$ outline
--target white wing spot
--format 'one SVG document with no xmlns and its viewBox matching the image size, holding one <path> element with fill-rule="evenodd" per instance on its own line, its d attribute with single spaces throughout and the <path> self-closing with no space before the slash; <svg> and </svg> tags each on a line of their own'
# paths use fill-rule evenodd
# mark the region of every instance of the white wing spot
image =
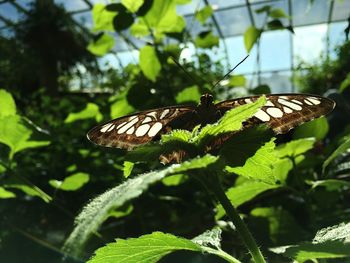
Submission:
<svg viewBox="0 0 350 263">
<path fill-rule="evenodd" d="M 308 100 L 315 105 L 317 105 L 321 103 L 321 101 L 317 98 L 313 97 L 309 97 Z"/>
<path fill-rule="evenodd" d="M 158 122 L 156 122 L 151 128 L 148 133 L 149 138 L 150 137 L 153 137 L 161 130 L 163 126 L 162 123 Z"/>
<path fill-rule="evenodd" d="M 272 102 L 268 100 L 265 105 L 265 106 L 274 107 L 275 106 Z"/>
<path fill-rule="evenodd" d="M 129 122 L 118 130 L 117 133 L 119 134 L 123 133 L 129 129 L 131 127 L 139 121 L 139 119 L 136 115 L 136 117 L 132 119 L 133 120 Z"/>
<path fill-rule="evenodd" d="M 244 103 L 248 103 L 246 104 L 252 103 L 252 100 L 250 98 L 247 98 L 243 100 L 246 102 Z"/>
<path fill-rule="evenodd" d="M 313 105 L 313 103 L 311 103 L 308 99 L 304 99 L 304 102 L 308 105 Z"/>
<path fill-rule="evenodd" d="M 134 116 L 129 117 L 129 121 L 131 121 L 135 119 L 136 118 L 138 117 L 136 115 Z"/>
<path fill-rule="evenodd" d="M 146 117 L 142 122 L 142 124 L 148 123 L 152 121 L 152 118 L 151 118 L 147 116 Z"/>
<path fill-rule="evenodd" d="M 140 126 L 139 126 L 136 131 L 135 134 L 138 137 L 144 136 L 148 131 L 150 127 L 150 125 L 148 124 L 144 124 Z"/>
<path fill-rule="evenodd" d="M 302 110 L 302 107 L 299 105 L 283 99 L 278 99 L 278 101 L 279 103 L 292 109 L 295 110 L 299 111 Z"/>
<path fill-rule="evenodd" d="M 284 112 L 288 114 L 288 113 L 292 113 L 293 111 L 293 110 L 287 107 L 283 107 Z"/>
<path fill-rule="evenodd" d="M 106 132 L 108 132 L 112 131 L 115 127 L 114 123 Z"/>
<path fill-rule="evenodd" d="M 269 108 L 266 110 L 268 114 L 275 118 L 279 118 L 283 116 L 283 112 L 278 108 Z"/>
<path fill-rule="evenodd" d="M 125 124 L 127 123 L 125 122 L 123 122 L 117 126 L 117 130 L 118 129 Z"/>
<path fill-rule="evenodd" d="M 270 116 L 267 113 L 260 109 L 254 116 L 260 120 L 264 122 L 266 122 L 270 120 Z"/>
<path fill-rule="evenodd" d="M 112 125 L 113 127 L 113 123 L 109 123 L 105 125 L 100 129 L 100 132 L 105 133 Z"/>
<path fill-rule="evenodd" d="M 291 101 L 297 104 L 302 105 L 304 104 L 302 102 L 295 99 L 292 99 Z"/>
<path fill-rule="evenodd" d="M 146 114 L 155 118 L 156 118 L 156 114 L 158 114 L 154 111 L 151 112 Z"/>
<path fill-rule="evenodd" d="M 167 114 L 171 111 L 169 109 L 165 109 L 162 113 L 160 117 L 160 119 L 162 119 L 167 116 Z"/>
<path fill-rule="evenodd" d="M 126 134 L 133 134 L 135 129 L 133 125 L 131 128 L 126 131 Z"/>
</svg>

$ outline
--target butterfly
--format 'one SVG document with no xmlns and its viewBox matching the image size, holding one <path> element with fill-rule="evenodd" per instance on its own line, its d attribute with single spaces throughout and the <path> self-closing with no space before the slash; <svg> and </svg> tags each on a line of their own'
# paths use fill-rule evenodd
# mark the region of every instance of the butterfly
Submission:
<svg viewBox="0 0 350 263">
<path fill-rule="evenodd" d="M 216 122 L 223 116 L 225 112 L 233 108 L 256 101 L 261 96 L 252 96 L 222 101 L 216 104 L 213 103 L 213 96 L 209 94 L 203 94 L 200 99 L 200 103 L 196 106 L 189 106 L 183 105 L 166 107 L 148 110 L 115 119 L 93 128 L 87 134 L 87 138 L 94 143 L 101 146 L 119 148 L 130 150 L 138 146 L 160 139 L 161 135 L 169 132 L 175 129 L 180 129 L 191 130 L 198 125 L 202 126 Z M 321 96 L 304 94 L 273 94 L 271 95 L 266 95 L 266 104 L 257 111 L 255 115 L 244 124 L 244 128 L 264 123 L 268 125 L 276 134 L 283 134 L 303 123 L 325 115 L 333 110 L 336 103 L 332 100 Z"/>
</svg>

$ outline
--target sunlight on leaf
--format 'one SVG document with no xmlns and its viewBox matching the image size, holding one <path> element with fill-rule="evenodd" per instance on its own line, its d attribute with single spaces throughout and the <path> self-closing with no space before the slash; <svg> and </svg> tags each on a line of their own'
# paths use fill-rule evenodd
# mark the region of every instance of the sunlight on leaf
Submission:
<svg viewBox="0 0 350 263">
<path fill-rule="evenodd" d="M 267 184 L 262 182 L 252 181 L 247 181 L 247 182 L 240 185 L 229 188 L 226 192 L 226 194 L 229 199 L 234 206 L 237 207 L 253 199 L 260 194 L 269 190 L 274 189 L 281 187 L 281 185 L 277 185 Z M 216 206 L 216 212 L 215 219 L 217 220 L 221 218 L 225 215 L 225 211 L 221 205 Z"/>
<path fill-rule="evenodd" d="M 0 118 L 3 117 L 7 116 L 16 115 L 16 105 L 14 100 L 11 94 L 5 90 L 4 89 L 0 89 Z"/>
<path fill-rule="evenodd" d="M 296 128 L 293 134 L 293 139 L 307 138 L 314 137 L 317 139 L 315 140 L 321 140 L 325 138 L 329 130 L 329 125 L 327 120 L 325 117 L 321 117 L 309 122 L 307 122 Z"/>
<path fill-rule="evenodd" d="M 277 156 L 276 156 L 274 139 L 273 139 L 261 147 L 253 156 L 246 160 L 244 166 L 240 167 L 231 167 L 227 166 L 226 171 L 240 175 L 255 180 L 261 181 L 270 184 L 276 184 L 276 179 L 273 173 L 273 166 L 278 160 Z"/>
<path fill-rule="evenodd" d="M 272 9 L 269 13 L 269 16 L 272 18 L 278 19 L 279 18 L 289 18 L 289 17 L 285 12 L 283 9 L 279 8 L 274 8 L 276 9 Z"/>
<path fill-rule="evenodd" d="M 74 191 L 79 189 L 88 182 L 90 178 L 89 174 L 79 172 L 65 178 L 63 181 L 55 180 L 49 180 L 49 183 L 51 186 L 60 190 L 69 191 Z"/>
<path fill-rule="evenodd" d="M 315 142 L 315 138 L 306 138 L 302 139 L 294 140 L 285 144 L 281 145 L 276 148 L 277 153 L 280 158 L 285 157 L 290 157 L 294 158 L 312 149 Z"/>
<path fill-rule="evenodd" d="M 4 188 L 0 186 L 0 199 L 14 198 L 16 197 L 15 193 L 12 192 L 7 190 Z"/>
<path fill-rule="evenodd" d="M 182 103 L 195 102 L 197 103 L 200 100 L 201 94 L 197 85 L 196 85 L 185 88 L 176 95 L 175 99 L 178 104 Z"/>
<path fill-rule="evenodd" d="M 205 231 L 205 232 L 198 236 L 192 239 L 193 242 L 196 243 L 201 246 L 207 246 L 209 245 L 218 248 L 222 247 L 221 246 L 221 237 L 222 231 L 219 227 L 213 228 L 215 229 Z"/>
<path fill-rule="evenodd" d="M 346 89 L 350 87 L 350 73 L 348 73 L 346 77 L 341 83 L 339 89 L 340 92 L 342 92 Z"/>
<path fill-rule="evenodd" d="M 127 96 L 128 90 L 128 89 L 121 92 L 119 93 L 109 99 L 110 100 L 108 101 L 112 103 L 110 107 L 110 115 L 112 119 L 118 118 L 119 117 L 124 116 L 131 113 L 135 111 L 135 110 L 129 103 L 126 96 Z"/>
<path fill-rule="evenodd" d="M 257 27 L 251 26 L 245 31 L 244 36 L 244 44 L 247 51 L 249 53 L 254 45 L 258 40 L 259 39 L 262 32 L 261 30 L 256 28 Z"/>
<path fill-rule="evenodd" d="M 214 35 L 213 35 L 212 31 L 204 31 L 197 35 L 194 42 L 197 47 L 200 48 L 211 48 L 219 45 L 219 37 Z"/>
<path fill-rule="evenodd" d="M 161 65 L 160 63 L 154 47 L 147 45 L 140 49 L 140 66 L 143 73 L 146 77 L 154 82 L 159 74 L 161 69 Z"/>
<path fill-rule="evenodd" d="M 94 23 L 93 31 L 114 31 L 113 23 L 113 19 L 116 15 L 118 13 L 114 12 L 111 12 L 107 10 L 105 5 L 101 3 L 98 3 L 93 6 L 92 13 L 93 25 Z"/>
<path fill-rule="evenodd" d="M 142 5 L 143 5 L 144 1 L 145 0 L 122 0 L 121 2 L 129 11 L 133 13 L 137 12 Z"/>
<path fill-rule="evenodd" d="M 133 162 L 125 161 L 124 160 L 123 167 L 123 174 L 125 178 L 129 177 L 133 169 L 134 165 L 134 163 Z"/>
<path fill-rule="evenodd" d="M 177 237 L 172 235 L 159 232 L 154 232 L 151 234 L 145 235 L 138 238 L 130 238 L 125 240 L 121 239 L 117 239 L 115 243 L 110 243 L 96 251 L 94 257 L 87 262 L 92 263 L 96 263 L 103 262 L 107 263 L 111 262 L 146 263 L 158 262 L 162 257 L 172 252 L 179 250 L 202 251 L 201 247 L 193 242 L 184 238 Z"/>
<path fill-rule="evenodd" d="M 79 120 L 83 120 L 91 118 L 96 118 L 94 119 L 98 122 L 102 120 L 102 115 L 99 110 L 99 108 L 96 104 L 92 103 L 87 103 L 86 107 L 82 111 L 74 113 L 69 113 L 69 114 L 64 121 L 66 123 L 71 123 Z"/>
<path fill-rule="evenodd" d="M 44 202 L 48 203 L 52 200 L 51 196 L 50 196 L 43 191 L 38 187 L 34 185 L 30 185 L 24 184 L 20 182 L 13 179 L 12 179 L 5 181 L 4 186 L 4 187 L 8 188 L 17 189 L 21 191 L 30 196 L 37 197 L 41 198 Z"/>
<path fill-rule="evenodd" d="M 185 174 L 177 174 L 173 175 L 166 177 L 162 180 L 162 183 L 167 186 L 176 186 L 186 181 L 187 177 Z"/>
<path fill-rule="evenodd" d="M 229 81 L 229 85 L 233 87 L 244 87 L 246 83 L 246 78 L 242 75 L 234 75 L 230 77 Z"/>
<path fill-rule="evenodd" d="M 211 6 L 209 5 L 208 5 L 204 7 L 200 10 L 195 13 L 195 17 L 201 24 L 205 24 L 206 20 L 213 14 L 213 10 Z"/>
<path fill-rule="evenodd" d="M 113 48 L 115 44 L 115 40 L 114 39 L 111 35 L 107 34 L 103 34 L 95 41 L 90 43 L 87 48 L 92 54 L 99 56 L 103 56 Z"/>
<path fill-rule="evenodd" d="M 217 161 L 218 158 L 210 155 L 205 155 L 205 156 L 187 161 L 180 164 L 175 164 L 161 170 L 154 171 L 136 176 L 113 188 L 98 196 L 85 206 L 80 214 L 76 218 L 75 222 L 76 226 L 66 241 L 63 250 L 69 254 L 74 255 L 79 255 L 81 249 L 90 236 L 97 231 L 98 228 L 108 216 L 108 212 L 123 205 L 127 202 L 139 196 L 151 185 L 161 180 L 166 176 L 185 172 L 190 170 L 203 168 Z"/>
<path fill-rule="evenodd" d="M 174 130 L 170 132 L 170 133 L 162 135 L 161 141 L 162 143 L 166 143 L 170 141 L 179 141 L 188 142 L 190 139 L 192 134 L 190 131 L 184 130 Z"/>
<path fill-rule="evenodd" d="M 323 164 L 322 168 L 324 173 L 327 166 L 338 156 L 347 151 L 349 151 L 350 147 L 350 138 L 344 142 L 328 157 Z"/>
<path fill-rule="evenodd" d="M 14 154 L 25 149 L 46 146 L 51 143 L 48 141 L 29 141 L 32 131 L 22 124 L 20 117 L 16 115 L 13 116 L 9 116 L 0 118 L 0 142 L 7 145 L 10 149 L 9 158 L 12 159 Z"/>
</svg>

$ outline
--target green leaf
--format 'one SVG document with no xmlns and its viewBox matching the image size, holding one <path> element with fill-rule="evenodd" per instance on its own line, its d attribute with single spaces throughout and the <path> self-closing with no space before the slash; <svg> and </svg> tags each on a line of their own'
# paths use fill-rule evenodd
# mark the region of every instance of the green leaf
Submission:
<svg viewBox="0 0 350 263">
<path fill-rule="evenodd" d="M 325 117 L 321 117 L 309 122 L 307 122 L 296 128 L 293 134 L 293 139 L 307 138 L 311 137 L 315 137 L 317 141 L 318 140 L 321 140 L 325 138 L 329 130 L 329 125 L 327 120 Z"/>
<path fill-rule="evenodd" d="M 80 172 L 79 172 L 65 178 L 63 181 L 55 180 L 50 180 L 49 183 L 51 186 L 60 190 L 69 191 L 75 191 L 79 189 L 88 182 L 90 178 L 89 174 Z"/>
<path fill-rule="evenodd" d="M 247 182 L 240 185 L 229 188 L 226 192 L 226 194 L 229 199 L 233 205 L 233 206 L 237 207 L 253 199 L 260 194 L 269 190 L 274 189 L 275 189 L 282 186 L 278 185 L 274 185 L 256 181 L 247 181 Z M 215 219 L 217 220 L 224 216 L 225 212 L 222 206 L 218 205 L 216 208 L 216 212 Z"/>
<path fill-rule="evenodd" d="M 140 49 L 140 66 L 143 73 L 146 77 L 154 82 L 155 82 L 158 75 L 160 73 L 161 67 L 155 48 L 147 45 Z"/>
<path fill-rule="evenodd" d="M 12 179 L 5 181 L 4 185 L 3 186 L 7 188 L 17 189 L 20 190 L 26 194 L 30 196 L 37 197 L 41 198 L 44 202 L 48 203 L 52 200 L 51 196 L 50 196 L 43 191 L 38 187 L 34 185 L 30 185 L 24 184 L 16 180 Z"/>
<path fill-rule="evenodd" d="M 134 163 L 133 162 L 125 161 L 124 160 L 123 167 L 123 174 L 125 178 L 129 177 L 133 169 L 134 165 Z"/>
<path fill-rule="evenodd" d="M 0 89 L 0 118 L 2 117 L 16 115 L 16 107 L 15 102 L 11 94 L 5 90 L 4 89 Z"/>
<path fill-rule="evenodd" d="M 342 258 L 350 256 L 350 223 L 341 223 L 341 224 L 319 230 L 314 238 L 312 242 L 304 242 L 297 245 L 293 245 L 281 247 L 272 248 L 271 251 L 278 254 L 282 254 L 286 256 L 294 259 L 300 262 L 304 262 L 308 260 L 313 260 L 325 258 Z"/>
<path fill-rule="evenodd" d="M 264 6 L 260 8 L 255 10 L 255 11 L 257 14 L 264 13 L 264 12 L 269 13 L 271 9 L 271 6 L 269 5 L 264 5 Z"/>
<path fill-rule="evenodd" d="M 216 123 L 207 125 L 200 130 L 197 136 L 193 137 L 193 141 L 199 145 L 205 145 L 212 137 L 217 135 L 226 133 L 240 130 L 242 127 L 242 122 L 248 119 L 254 115 L 260 108 L 265 105 L 266 101 L 265 96 L 261 96 L 258 100 L 253 103 L 246 104 L 232 109 L 226 112 L 222 118 Z"/>
<path fill-rule="evenodd" d="M 284 158 L 279 160 L 274 164 L 273 171 L 273 177 L 277 179 L 281 184 L 285 184 L 286 182 L 289 171 L 291 171 L 293 167 L 293 161 L 287 158 Z"/>
<path fill-rule="evenodd" d="M 348 73 L 346 77 L 341 83 L 339 89 L 340 92 L 342 92 L 346 89 L 349 88 L 350 84 L 350 73 Z"/>
<path fill-rule="evenodd" d="M 268 28 L 271 30 L 278 30 L 285 29 L 284 25 L 283 24 L 280 20 L 276 19 L 273 20 L 267 23 Z"/>
<path fill-rule="evenodd" d="M 326 180 L 312 181 L 308 183 L 311 184 L 313 189 L 321 186 L 325 187 L 327 191 L 338 191 L 343 189 L 348 190 L 350 187 L 350 182 L 342 180 L 336 179 L 328 179 Z"/>
<path fill-rule="evenodd" d="M 242 75 L 234 75 L 230 77 L 229 81 L 229 85 L 233 87 L 244 87 L 246 84 L 246 78 Z"/>
<path fill-rule="evenodd" d="M 161 141 L 163 144 L 172 141 L 179 141 L 188 142 L 191 138 L 192 133 L 190 131 L 184 130 L 174 130 L 170 132 L 170 133 L 162 135 Z"/>
<path fill-rule="evenodd" d="M 195 86 L 191 86 L 184 89 L 177 94 L 175 98 L 176 102 L 180 104 L 181 103 L 194 102 L 198 102 L 201 96 L 201 94 L 197 85 L 193 85 Z"/>
<path fill-rule="evenodd" d="M 138 238 L 132 238 L 124 240 L 122 239 L 117 239 L 115 243 L 111 243 L 97 250 L 94 257 L 87 262 L 94 263 L 103 262 L 107 263 L 111 262 L 146 263 L 158 262 L 162 257 L 174 251 L 183 250 L 196 251 L 201 252 L 202 250 L 200 246 L 189 240 L 160 232 L 153 232 L 152 234 L 144 235 Z"/>
<path fill-rule="evenodd" d="M 336 157 L 345 152 L 349 150 L 350 148 L 350 138 L 349 138 L 338 147 L 326 160 L 323 164 L 322 168 L 324 173 L 326 168 Z"/>
<path fill-rule="evenodd" d="M 143 4 L 144 2 L 144 0 L 122 0 L 121 2 L 130 12 L 135 13 L 136 13 Z"/>
<path fill-rule="evenodd" d="M 312 149 L 315 142 L 315 138 L 306 138 L 302 139 L 294 140 L 285 144 L 281 145 L 276 148 L 277 153 L 280 158 L 286 157 L 290 157 L 294 158 Z"/>
<path fill-rule="evenodd" d="M 119 117 L 124 116 L 131 113 L 135 111 L 135 110 L 129 103 L 127 99 L 128 89 L 124 91 L 112 97 L 111 97 L 109 101 L 113 103 L 111 104 L 110 109 L 111 113 L 110 115 L 112 119 L 118 118 Z"/>
<path fill-rule="evenodd" d="M 272 9 L 269 13 L 269 16 L 272 18 L 276 19 L 283 18 L 289 18 L 289 17 L 285 12 L 283 9 L 279 8 L 274 8 L 276 9 Z"/>
<path fill-rule="evenodd" d="M 12 192 L 7 190 L 4 188 L 0 186 L 0 199 L 3 199 L 12 198 L 16 197 L 15 193 Z"/>
<path fill-rule="evenodd" d="M 63 250 L 68 253 L 74 255 L 79 255 L 80 250 L 88 239 L 108 217 L 108 213 L 112 210 L 117 208 L 123 205 L 127 202 L 139 196 L 151 185 L 161 180 L 166 176 L 185 172 L 190 170 L 203 168 L 217 161 L 218 158 L 210 155 L 205 155 L 205 156 L 187 161 L 180 164 L 175 164 L 162 169 L 139 175 L 127 180 L 123 183 L 109 190 L 95 198 L 83 208 L 82 212 L 77 216 L 75 222 L 76 226 L 64 244 Z"/>
<path fill-rule="evenodd" d="M 103 117 L 99 110 L 99 106 L 93 103 L 87 103 L 86 107 L 82 111 L 74 113 L 69 113 L 69 114 L 64 121 L 66 123 L 71 123 L 79 120 L 83 120 L 91 118 L 96 118 L 94 119 L 98 122 L 101 121 Z"/>
<path fill-rule="evenodd" d="M 195 39 L 194 44 L 199 48 L 211 48 L 219 45 L 219 37 L 213 35 L 212 31 L 206 31 L 199 33 Z"/>
<path fill-rule="evenodd" d="M 125 10 L 123 12 L 119 12 L 114 18 L 113 20 L 113 24 L 115 31 L 119 32 L 128 29 L 134 22 L 134 18 L 132 14 Z"/>
<path fill-rule="evenodd" d="M 90 43 L 87 48 L 92 54 L 99 56 L 103 56 L 113 48 L 115 44 L 115 40 L 114 39 L 111 35 L 107 34 L 102 34 L 98 39 L 93 42 Z"/>
<path fill-rule="evenodd" d="M 45 141 L 29 141 L 32 131 L 22 124 L 20 117 L 16 115 L 13 116 L 8 116 L 0 118 L 0 142 L 10 147 L 9 159 L 13 159 L 14 154 L 25 149 L 46 146 L 51 142 Z"/>
<path fill-rule="evenodd" d="M 257 28 L 253 26 L 251 26 L 245 31 L 244 36 L 244 44 L 247 51 L 249 53 L 254 45 L 258 40 L 259 39 L 262 32 L 262 30 Z"/>
<path fill-rule="evenodd" d="M 93 6 L 92 13 L 92 17 L 94 25 L 93 31 L 114 31 L 113 22 L 113 18 L 116 16 L 117 12 L 113 12 L 109 11 L 106 9 L 106 5 L 99 3 L 98 3 Z"/>
<path fill-rule="evenodd" d="M 177 175 L 172 175 L 164 178 L 162 181 L 163 184 L 167 186 L 176 186 L 186 181 L 187 176 L 184 174 L 175 174 Z"/>
<path fill-rule="evenodd" d="M 208 5 L 206 6 L 200 10 L 195 13 L 195 18 L 202 24 L 204 24 L 208 18 L 212 16 L 213 12 L 212 6 Z"/>
<path fill-rule="evenodd" d="M 149 29 L 143 20 L 139 20 L 133 24 L 130 29 L 130 33 L 134 36 L 140 38 L 146 36 L 150 34 L 150 30 Z"/>
<path fill-rule="evenodd" d="M 276 179 L 274 176 L 273 169 L 274 165 L 278 160 L 278 159 L 274 150 L 275 146 L 274 139 L 273 139 L 269 142 L 268 142 L 257 151 L 253 156 L 246 160 L 244 166 L 240 167 L 231 167 L 227 166 L 226 171 L 240 175 L 252 179 L 264 182 L 270 184 L 276 184 Z"/>
<path fill-rule="evenodd" d="M 108 217 L 121 218 L 126 216 L 132 213 L 133 209 L 133 206 L 131 205 L 127 205 L 126 208 L 122 209 L 123 208 L 119 208 L 115 210 L 110 211 L 108 215 Z"/>
<path fill-rule="evenodd" d="M 198 236 L 192 239 L 193 242 L 201 246 L 211 246 L 216 248 L 220 248 L 221 246 L 221 237 L 222 231 L 220 228 L 216 227 L 214 229 L 205 231 L 205 232 Z"/>
<path fill-rule="evenodd" d="M 263 84 L 261 85 L 260 85 L 251 90 L 252 95 L 253 94 L 258 94 L 256 95 L 263 94 L 270 94 L 271 92 L 271 90 L 269 86 L 264 84 Z"/>
</svg>

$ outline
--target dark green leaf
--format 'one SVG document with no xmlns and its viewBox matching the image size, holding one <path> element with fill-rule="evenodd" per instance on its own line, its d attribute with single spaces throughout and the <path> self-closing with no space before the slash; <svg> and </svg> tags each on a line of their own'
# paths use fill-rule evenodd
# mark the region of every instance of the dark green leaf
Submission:
<svg viewBox="0 0 350 263">
<path fill-rule="evenodd" d="M 260 85 L 257 87 L 251 90 L 252 94 L 257 94 L 255 95 L 264 94 L 270 94 L 271 92 L 270 87 L 267 85 L 261 84 L 263 85 Z"/>
<path fill-rule="evenodd" d="M 204 31 L 206 32 L 201 32 L 195 39 L 195 45 L 200 48 L 211 48 L 219 45 L 219 37 L 213 35 L 212 31 Z"/>
<path fill-rule="evenodd" d="M 133 15 L 127 12 L 122 12 L 124 13 L 118 13 L 113 19 L 113 25 L 116 32 L 124 30 L 128 28 L 133 24 L 134 20 Z"/>
<path fill-rule="evenodd" d="M 326 118 L 325 117 L 321 117 L 309 122 L 307 122 L 296 128 L 293 134 L 293 139 L 298 139 L 302 138 L 315 137 L 317 141 L 318 140 L 321 140 L 325 138 L 328 132 L 329 128 L 328 122 Z"/>
<path fill-rule="evenodd" d="M 323 164 L 322 168 L 323 170 L 324 171 L 329 164 L 338 156 L 343 153 L 349 150 L 350 148 L 350 138 L 349 138 L 338 147 L 326 160 Z"/>
<path fill-rule="evenodd" d="M 257 14 L 264 13 L 264 12 L 269 13 L 271 9 L 271 6 L 269 5 L 264 5 L 264 6 L 260 8 L 255 10 L 255 11 Z"/>
<path fill-rule="evenodd" d="M 271 30 L 278 30 L 283 29 L 285 28 L 281 21 L 277 19 L 275 19 L 267 23 L 268 28 Z"/>
<path fill-rule="evenodd" d="M 341 83 L 339 89 L 340 92 L 342 92 L 346 89 L 349 88 L 350 84 L 350 73 L 348 73 L 346 77 Z"/>
</svg>

